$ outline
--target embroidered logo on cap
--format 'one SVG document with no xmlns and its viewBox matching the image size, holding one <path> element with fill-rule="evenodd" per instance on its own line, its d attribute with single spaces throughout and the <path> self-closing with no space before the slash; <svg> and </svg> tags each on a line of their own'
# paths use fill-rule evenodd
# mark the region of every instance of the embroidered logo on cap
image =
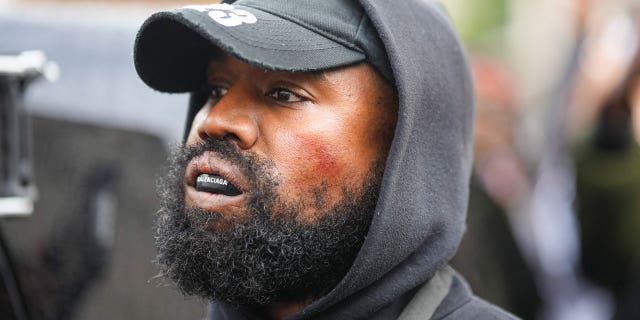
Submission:
<svg viewBox="0 0 640 320">
<path fill-rule="evenodd" d="M 186 9 L 191 9 L 203 12 L 207 12 L 210 18 L 211 18 L 216 22 L 224 26 L 231 27 L 238 26 L 244 24 L 252 24 L 257 22 L 257 18 L 251 13 L 245 10 L 235 9 L 234 6 L 227 4 L 212 4 L 208 5 L 192 5 L 183 7 Z"/>
</svg>

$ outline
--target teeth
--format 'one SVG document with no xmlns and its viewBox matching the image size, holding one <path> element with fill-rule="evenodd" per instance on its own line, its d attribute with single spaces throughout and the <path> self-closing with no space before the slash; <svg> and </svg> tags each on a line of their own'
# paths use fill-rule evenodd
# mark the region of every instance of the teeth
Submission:
<svg viewBox="0 0 640 320">
<path fill-rule="evenodd" d="M 222 177 L 218 175 L 206 174 L 201 174 L 197 177 L 196 186 L 197 191 L 203 191 L 222 194 L 229 196 L 234 196 L 242 193 L 232 184 Z"/>
</svg>

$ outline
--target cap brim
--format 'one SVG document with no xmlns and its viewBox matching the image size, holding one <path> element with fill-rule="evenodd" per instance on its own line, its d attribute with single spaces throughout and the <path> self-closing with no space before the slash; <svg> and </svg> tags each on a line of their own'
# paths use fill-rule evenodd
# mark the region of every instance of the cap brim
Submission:
<svg viewBox="0 0 640 320">
<path fill-rule="evenodd" d="M 348 65 L 365 59 L 365 55 L 361 52 L 346 47 L 323 36 L 288 20 L 254 8 L 236 5 L 236 8 L 250 11 L 258 20 L 254 23 L 246 23 L 230 27 L 215 22 L 206 12 L 185 8 L 172 11 L 156 13 L 145 21 L 138 33 L 134 47 L 134 63 L 139 76 L 145 83 L 156 90 L 174 93 L 196 91 L 206 83 L 206 70 L 208 62 L 214 57 L 217 50 L 222 50 L 252 64 L 269 70 L 298 71 L 313 71 Z"/>
</svg>

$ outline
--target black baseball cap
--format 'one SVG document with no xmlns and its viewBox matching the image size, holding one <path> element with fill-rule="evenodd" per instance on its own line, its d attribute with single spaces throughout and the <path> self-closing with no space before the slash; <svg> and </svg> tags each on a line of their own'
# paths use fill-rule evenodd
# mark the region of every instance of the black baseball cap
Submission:
<svg viewBox="0 0 640 320">
<path fill-rule="evenodd" d="M 355 0 L 237 0 L 218 4 L 186 6 L 175 10 L 155 13 L 145 21 L 138 32 L 134 47 L 134 60 L 137 73 L 145 83 L 156 90 L 175 93 L 198 91 L 206 82 L 206 70 L 208 62 L 222 51 L 233 55 L 242 60 L 265 69 L 298 72 L 321 70 L 348 65 L 363 61 L 371 63 L 383 77 L 392 82 L 392 74 L 385 50 L 369 18 Z"/>
</svg>

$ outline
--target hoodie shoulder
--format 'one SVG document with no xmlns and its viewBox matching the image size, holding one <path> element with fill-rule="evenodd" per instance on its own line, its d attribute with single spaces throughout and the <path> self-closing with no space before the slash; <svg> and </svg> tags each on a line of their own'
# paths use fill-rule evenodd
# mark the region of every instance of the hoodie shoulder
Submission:
<svg viewBox="0 0 640 320">
<path fill-rule="evenodd" d="M 503 310 L 496 307 L 477 297 L 473 296 L 470 300 L 459 308 L 448 314 L 434 319 L 443 320 L 448 319 L 465 320 L 463 319 L 486 320 L 507 320 L 520 319 L 508 313 Z"/>
<path fill-rule="evenodd" d="M 462 320 L 470 319 L 479 320 L 511 320 L 519 318 L 473 295 L 466 282 L 460 275 L 456 275 L 451 285 L 449 293 L 436 311 L 432 319 L 443 320 L 453 320 L 451 319 Z"/>
</svg>

